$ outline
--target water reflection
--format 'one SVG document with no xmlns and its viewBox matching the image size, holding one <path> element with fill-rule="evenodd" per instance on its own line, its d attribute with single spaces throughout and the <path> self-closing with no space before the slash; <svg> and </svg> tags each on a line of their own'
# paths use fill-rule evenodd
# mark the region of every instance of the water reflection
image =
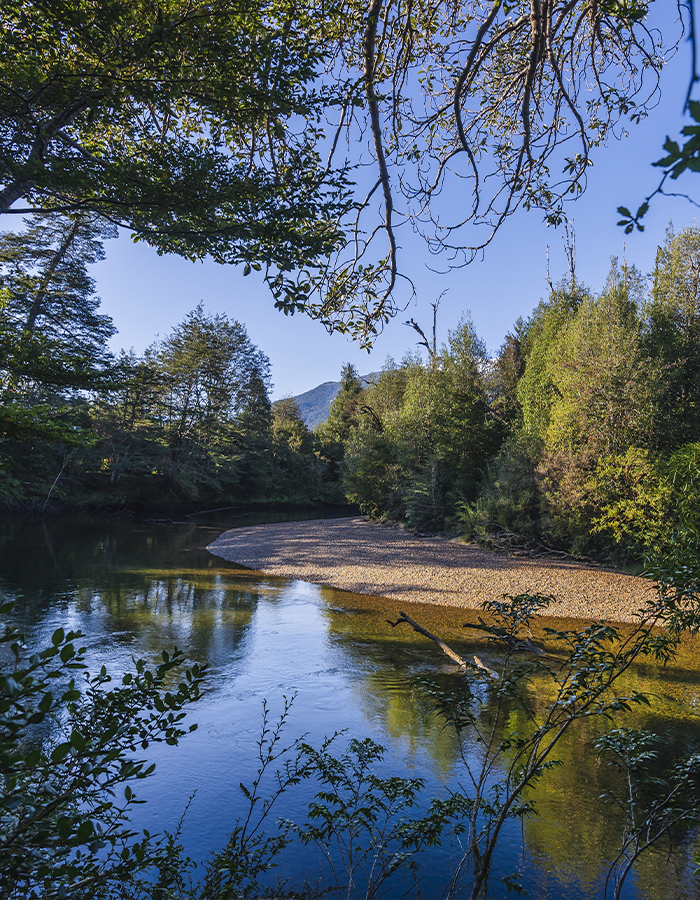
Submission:
<svg viewBox="0 0 700 900">
<path fill-rule="evenodd" d="M 253 779 L 263 697 L 269 700 L 273 715 L 281 709 L 283 695 L 297 694 L 288 731 L 290 737 L 305 732 L 314 745 L 336 730 L 371 737 L 389 748 L 388 769 L 425 776 L 429 793 L 438 794 L 464 777 L 459 750 L 473 755 L 479 747 L 467 743 L 463 749 L 433 712 L 433 700 L 421 680 L 456 686 L 462 677 L 436 647 L 406 627 L 392 628 L 385 620 L 398 618 L 396 604 L 255 574 L 218 560 L 202 549 L 222 530 L 217 524 L 134 523 L 95 519 L 49 520 L 10 518 L 0 526 L 0 592 L 17 600 L 16 618 L 33 642 L 44 643 L 58 625 L 85 631 L 91 667 L 106 663 L 113 673 L 130 668 L 134 657 L 155 660 L 163 648 L 178 645 L 193 660 L 211 666 L 209 692 L 192 713 L 200 728 L 177 748 L 153 747 L 156 774 L 139 792 L 149 803 L 138 809 L 137 827 L 174 829 L 191 794 L 196 791 L 185 825 L 185 849 L 199 859 L 222 844 L 242 806 L 238 784 Z M 525 885 L 531 897 L 600 898 L 608 863 L 618 845 L 622 818 L 600 804 L 598 796 L 613 785 L 617 775 L 592 752 L 592 742 L 606 722 L 594 721 L 574 731 L 557 753 L 561 764 L 540 783 L 539 816 L 508 828 L 495 865 L 502 874 L 526 865 Z M 629 689 L 652 691 L 660 698 L 653 711 L 643 711 L 634 721 L 662 731 L 669 747 L 691 747 L 698 738 L 696 714 L 700 708 L 700 682 L 697 647 L 689 646 L 676 668 L 639 667 L 630 675 Z M 688 854 L 697 847 L 695 834 L 667 860 L 662 852 L 642 858 L 624 896 L 628 898 L 689 898 L 698 895 Z M 464 654 L 477 651 L 487 664 L 497 660 L 461 627 L 466 613 L 424 606 L 406 610 Z M 300 820 L 314 787 L 305 784 L 278 812 Z M 446 872 L 452 848 L 446 846 L 430 863 Z M 533 704 L 547 703 L 545 683 L 534 685 Z M 435 880 L 428 878 L 422 897 L 440 896 Z M 298 856 L 288 874 L 301 874 L 309 860 Z"/>
</svg>

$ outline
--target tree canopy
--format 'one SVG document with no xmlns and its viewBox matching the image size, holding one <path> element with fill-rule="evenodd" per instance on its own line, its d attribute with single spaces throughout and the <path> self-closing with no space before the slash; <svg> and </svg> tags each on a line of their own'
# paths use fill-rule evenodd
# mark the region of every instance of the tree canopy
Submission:
<svg viewBox="0 0 700 900">
<path fill-rule="evenodd" d="M 307 39 L 318 23 L 285 0 L 215 0 L 211 4 L 176 0 L 26 2 L 10 0 L 0 13 L 0 32 L 4 49 L 0 70 L 0 210 L 26 212 L 27 208 L 58 211 L 90 210 L 124 225 L 162 252 L 175 252 L 194 260 L 209 254 L 219 261 L 288 267 L 300 259 L 328 255 L 340 237 L 334 222 L 343 203 L 343 174 L 325 171 L 315 146 L 319 135 L 307 125 L 331 99 L 331 92 L 312 84 L 320 59 L 319 41 Z"/>
<path fill-rule="evenodd" d="M 0 68 L 0 210 L 24 211 L 18 200 L 45 210 L 91 210 L 127 226 L 160 251 L 262 268 L 280 310 L 305 312 L 367 341 L 412 293 L 411 282 L 399 263 L 399 227 L 420 231 L 434 252 L 447 252 L 452 266 L 472 261 L 512 212 L 522 207 L 541 210 L 552 224 L 562 220 L 565 202 L 584 190 L 593 148 L 606 141 L 621 118 L 639 122 L 656 97 L 665 44 L 647 20 L 653 0 L 491 0 L 410 0 L 336 0 L 297 8 L 288 0 L 218 0 L 207 4 L 177 0 L 25 2 L 9 0 L 0 15 L 4 53 Z"/>
</svg>

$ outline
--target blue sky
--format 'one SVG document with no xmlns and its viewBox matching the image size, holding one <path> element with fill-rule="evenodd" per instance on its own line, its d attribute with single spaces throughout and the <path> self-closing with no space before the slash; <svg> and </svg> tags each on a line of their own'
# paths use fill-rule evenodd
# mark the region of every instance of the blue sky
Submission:
<svg viewBox="0 0 700 900">
<path fill-rule="evenodd" d="M 103 311 L 111 316 L 119 332 L 112 341 L 113 348 L 132 347 L 139 353 L 159 335 L 163 337 L 201 300 L 212 313 L 223 313 L 245 324 L 252 341 L 269 356 L 272 364 L 273 398 L 301 393 L 324 381 L 337 380 L 343 362 L 353 362 L 361 373 L 380 369 L 388 354 L 399 360 L 407 349 L 415 346 L 414 333 L 401 323 L 412 316 L 427 330 L 431 325 L 431 302 L 446 290 L 438 317 L 438 340 L 443 341 L 465 311 L 470 311 L 477 329 L 490 351 L 495 351 L 518 316 L 527 317 L 546 291 L 546 254 L 550 246 L 550 272 L 554 281 L 568 272 L 561 231 L 545 227 L 540 213 L 519 212 L 506 222 L 482 259 L 451 273 L 437 274 L 428 269 L 437 262 L 412 239 L 398 259 L 417 286 L 418 300 L 386 327 L 369 355 L 342 335 L 328 335 L 322 325 L 301 316 L 287 317 L 275 310 L 270 294 L 254 274 L 244 278 L 241 267 L 221 266 L 211 262 L 191 263 L 177 257 L 160 257 L 144 244 L 133 244 L 127 233 L 106 245 L 107 259 L 93 267 Z M 619 204 L 635 209 L 658 182 L 659 171 L 650 165 L 663 154 L 662 147 L 666 134 L 676 138 L 686 120 L 682 113 L 690 66 L 687 42 L 663 72 L 661 102 L 646 121 L 630 128 L 629 136 L 597 150 L 590 174 L 588 191 L 567 210 L 576 230 L 577 277 L 596 290 L 602 289 L 612 256 L 622 256 L 645 272 L 651 271 L 656 249 L 671 218 L 677 230 L 695 219 L 695 208 L 684 199 L 656 198 L 645 220 L 646 232 L 627 235 L 617 225 Z M 677 185 L 700 198 L 700 175 L 684 175 Z"/>
</svg>

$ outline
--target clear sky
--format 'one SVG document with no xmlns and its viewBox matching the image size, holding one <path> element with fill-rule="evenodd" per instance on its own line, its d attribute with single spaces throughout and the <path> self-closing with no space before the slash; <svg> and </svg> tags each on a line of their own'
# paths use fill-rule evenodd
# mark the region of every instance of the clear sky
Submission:
<svg viewBox="0 0 700 900">
<path fill-rule="evenodd" d="M 386 327 L 369 355 L 342 335 L 328 335 L 322 325 L 301 316 L 287 317 L 274 309 L 272 297 L 254 273 L 244 279 L 241 267 L 221 266 L 209 261 L 194 264 L 175 257 L 161 257 L 143 244 L 134 245 L 127 234 L 106 244 L 107 259 L 93 267 L 103 311 L 112 317 L 118 330 L 111 346 L 142 350 L 158 336 L 164 337 L 201 300 L 208 311 L 225 314 L 244 323 L 253 342 L 268 355 L 272 363 L 273 399 L 306 391 L 325 381 L 337 380 L 343 362 L 353 362 L 361 374 L 380 369 L 388 354 L 399 360 L 407 349 L 415 346 L 415 334 L 401 323 L 412 316 L 427 330 L 432 326 L 430 303 L 447 289 L 438 317 L 438 342 L 443 341 L 465 311 L 470 311 L 477 330 L 492 353 L 519 316 L 527 317 L 546 291 L 546 254 L 550 246 L 550 273 L 554 281 L 568 273 L 561 232 L 543 225 L 541 214 L 521 212 L 506 222 L 484 257 L 465 268 L 442 275 L 428 270 L 437 263 L 413 241 L 398 258 L 401 266 L 417 285 L 418 300 Z M 684 199 L 656 198 L 645 220 L 646 232 L 627 235 L 617 225 L 619 204 L 635 209 L 657 184 L 660 172 L 650 164 L 663 155 L 662 145 L 667 133 L 675 139 L 686 120 L 681 114 L 690 70 L 689 47 L 686 42 L 663 74 L 661 101 L 650 117 L 638 126 L 631 126 L 629 137 L 597 150 L 586 194 L 569 207 L 568 214 L 576 229 L 576 276 L 595 290 L 602 289 L 612 255 L 623 257 L 647 273 L 652 269 L 656 249 L 671 218 L 677 230 L 695 219 L 695 208 Z M 700 175 L 685 174 L 676 185 L 700 198 Z"/>
</svg>

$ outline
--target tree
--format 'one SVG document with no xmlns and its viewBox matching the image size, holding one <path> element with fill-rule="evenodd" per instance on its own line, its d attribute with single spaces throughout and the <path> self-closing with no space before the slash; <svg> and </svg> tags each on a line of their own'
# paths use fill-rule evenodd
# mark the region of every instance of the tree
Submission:
<svg viewBox="0 0 700 900">
<path fill-rule="evenodd" d="M 163 469 L 187 493 L 197 495 L 199 485 L 220 486 L 222 480 L 230 484 L 238 480 L 237 456 L 245 454 L 244 433 L 262 417 L 265 426 L 269 426 L 269 362 L 266 356 L 252 344 L 243 325 L 222 315 L 207 315 L 201 302 L 166 339 L 147 350 L 146 360 L 161 381 L 156 407 L 151 412 L 167 448 L 167 460 L 163 460 Z"/>
<path fill-rule="evenodd" d="M 405 512 L 402 496 L 402 489 L 405 479 L 405 472 L 398 461 L 390 424 L 402 408 L 408 380 L 406 360 L 399 366 L 389 357 L 382 370 L 376 384 L 367 387 L 354 422 L 350 422 L 347 439 L 344 445 L 341 470 L 343 487 L 348 499 L 359 506 L 362 512 L 375 516 L 403 516 Z"/>
<path fill-rule="evenodd" d="M 110 485 L 118 485 L 123 476 L 147 476 L 162 463 L 162 453 L 158 442 L 160 437 L 155 424 L 153 414 L 157 406 L 162 387 L 160 377 L 153 366 L 131 352 L 121 351 L 114 363 L 113 372 L 114 376 L 107 390 L 95 390 L 91 392 L 90 413 L 92 430 L 96 439 L 93 453 L 100 459 L 94 463 L 99 470 L 108 470 Z"/>
<path fill-rule="evenodd" d="M 453 517 L 460 502 L 474 498 L 488 459 L 497 449 L 498 436 L 490 421 L 485 379 L 488 362 L 485 346 L 476 333 L 470 318 L 466 315 L 448 336 L 448 343 L 439 350 L 428 345 L 429 359 L 426 364 L 419 354 L 407 353 L 399 367 L 389 360 L 376 384 L 367 388 L 345 445 L 344 484 L 348 497 L 368 513 L 402 519 L 415 529 L 442 530 Z M 419 326 L 412 322 L 412 326 L 423 336 Z"/>
<path fill-rule="evenodd" d="M 461 501 L 473 499 L 488 461 L 498 448 L 499 435 L 494 427 L 488 404 L 487 379 L 490 363 L 484 342 L 478 335 L 469 315 L 464 315 L 455 329 L 448 332 L 448 341 L 441 354 L 441 377 L 445 382 L 440 392 L 438 408 L 438 442 L 443 448 L 441 467 L 441 478 L 452 509 Z"/>
<path fill-rule="evenodd" d="M 547 439 L 548 448 L 576 451 L 584 448 L 595 455 L 617 453 L 640 441 L 648 432 L 646 413 L 650 399 L 647 392 L 648 374 L 641 338 L 640 306 L 644 293 L 643 278 L 633 267 L 619 267 L 617 260 L 613 258 L 605 291 L 598 297 L 585 299 L 578 308 L 574 317 L 560 332 L 554 345 L 550 348 L 549 371 L 557 394 L 550 413 Z"/>
<path fill-rule="evenodd" d="M 551 350 L 567 323 L 571 321 L 580 305 L 590 294 L 584 286 L 575 282 L 569 285 L 562 283 L 556 286 L 548 300 L 541 301 L 525 327 L 523 346 L 526 359 L 525 370 L 517 386 L 517 397 L 522 409 L 524 431 L 533 441 L 543 441 L 549 423 L 551 407 L 556 395 L 556 389 L 550 371 Z"/>
<path fill-rule="evenodd" d="M 646 306 L 647 330 L 645 336 L 646 351 L 654 362 L 652 369 L 656 396 L 652 412 L 653 418 L 651 442 L 655 449 L 670 450 L 680 445 L 700 440 L 700 407 L 698 398 L 700 389 L 700 229 L 692 224 L 677 234 L 669 227 L 664 244 L 658 249 L 654 271 L 651 301 Z"/>
<path fill-rule="evenodd" d="M 303 420 L 295 398 L 287 397 L 272 403 L 271 418 L 273 470 L 271 487 L 275 496 L 280 499 L 306 503 L 323 498 L 322 478 L 329 464 L 316 456 L 314 435 L 310 432 Z"/>
<path fill-rule="evenodd" d="M 325 257 L 341 239 L 334 220 L 344 206 L 344 172 L 326 171 L 315 147 L 320 135 L 312 123 L 334 94 L 312 84 L 322 55 L 317 37 L 320 21 L 285 0 L 264 2 L 160 0 L 156 2 L 72 0 L 61 4 L 13 0 L 3 6 L 0 30 L 5 51 L 0 70 L 0 211 L 10 211 L 20 199 L 47 212 L 89 210 L 127 227 L 162 252 L 174 252 L 194 260 L 209 254 L 220 261 L 284 268 Z"/>
<path fill-rule="evenodd" d="M 1 364 L 6 388 L 19 389 L 50 384 L 62 387 L 88 388 L 99 378 L 110 358 L 107 341 L 116 331 L 109 317 L 98 313 L 100 299 L 95 293 L 95 283 L 87 267 L 104 258 L 103 240 L 115 236 L 117 229 L 93 217 L 80 214 L 71 216 L 32 216 L 23 232 L 3 234 L 0 238 L 0 288 L 4 293 Z"/>
<path fill-rule="evenodd" d="M 148 351 L 163 382 L 164 392 L 162 413 L 174 452 L 188 440 L 205 445 L 213 443 L 226 434 L 227 428 L 248 408 L 259 401 L 261 385 L 265 396 L 269 375 L 269 360 L 251 342 L 243 325 L 222 315 L 207 315 L 201 302 L 165 339 Z"/>
<path fill-rule="evenodd" d="M 465 314 L 455 329 L 449 331 L 447 344 L 440 349 L 428 346 L 429 358 L 426 364 L 420 357 L 407 356 L 403 362 L 405 383 L 400 409 L 386 420 L 385 430 L 393 442 L 395 457 L 405 474 L 402 494 L 405 517 L 412 527 L 442 530 L 460 502 L 473 498 L 487 459 L 494 449 L 488 414 L 484 376 L 488 363 L 485 345 L 477 335 L 470 317 Z"/>
<path fill-rule="evenodd" d="M 644 282 L 633 268 L 619 266 L 614 258 L 606 288 L 600 296 L 585 298 L 548 349 L 547 371 L 555 391 L 550 407 L 544 448 L 539 460 L 538 473 L 543 485 L 549 539 L 561 546 L 573 546 L 580 552 L 587 548 L 590 532 L 594 475 L 600 458 L 623 453 L 631 446 L 640 446 L 649 433 L 648 411 L 652 400 L 647 358 L 642 347 L 640 309 Z"/>
<path fill-rule="evenodd" d="M 684 444 L 671 453 L 655 453 L 647 449 L 631 447 L 623 454 L 601 457 L 590 490 L 597 512 L 593 520 L 593 532 L 610 535 L 626 555 L 639 558 L 649 554 L 657 556 L 670 553 L 679 541 L 684 540 L 692 543 L 700 533 L 700 504 L 697 486 L 700 456 L 700 443 Z"/>
<path fill-rule="evenodd" d="M 317 429 L 324 456 L 330 461 L 335 474 L 339 474 L 339 468 L 351 430 L 357 426 L 361 414 L 360 409 L 363 388 L 355 366 L 347 362 L 341 367 L 340 388 L 330 406 L 327 418 Z"/>
<path fill-rule="evenodd" d="M 649 4 L 641 1 L 555 0 L 544 3 L 527 0 L 455 3 L 426 1 L 391 3 L 374 0 L 368 6 L 353 3 L 331 31 L 334 64 L 358 72 L 365 113 L 357 122 L 368 133 L 372 172 L 347 249 L 343 247 L 322 281 L 317 311 L 346 326 L 354 320 L 369 329 L 401 308 L 398 227 L 408 223 L 424 236 L 432 252 L 444 251 L 453 266 L 475 259 L 508 217 L 519 208 L 541 210 L 552 225 L 562 221 L 565 202 L 583 192 L 595 148 L 606 141 L 621 118 L 640 121 L 655 96 L 662 59 L 657 39 L 646 23 Z M 376 251 L 372 246 L 383 237 L 384 245 Z M 461 202 L 452 204 L 456 190 Z"/>
<path fill-rule="evenodd" d="M 402 361 L 405 380 L 401 406 L 385 420 L 384 431 L 392 446 L 392 451 L 402 475 L 400 516 L 414 529 L 440 530 L 444 523 L 445 510 L 444 483 L 441 478 L 441 460 L 449 448 L 440 443 L 438 420 L 441 409 L 441 390 L 444 380 L 439 372 L 436 359 L 424 364 L 421 356 L 407 354 Z"/>
<path fill-rule="evenodd" d="M 504 437 L 522 424 L 522 408 L 517 395 L 518 384 L 525 371 L 525 358 L 522 345 L 526 325 L 520 318 L 515 324 L 514 333 L 509 332 L 500 348 L 496 359 L 490 364 L 486 373 L 486 382 L 490 408 Z"/>
<path fill-rule="evenodd" d="M 294 398 L 290 397 L 276 401 L 272 405 L 272 434 L 276 442 L 285 447 L 294 453 L 311 453 L 313 443 L 311 434 L 303 421 L 297 402 Z"/>
<path fill-rule="evenodd" d="M 5 302 L 0 307 L 0 466 L 5 499 L 37 500 L 37 492 L 45 498 L 69 469 L 76 447 L 84 447 L 91 439 L 85 392 L 110 385 L 112 359 L 107 340 L 116 332 L 109 317 L 101 314 L 93 278 L 88 274 L 88 266 L 104 257 L 103 240 L 114 235 L 114 227 L 83 213 L 70 216 L 34 217 L 27 221 L 25 231 L 0 235 L 0 288 Z"/>
<path fill-rule="evenodd" d="M 521 207 L 541 210 L 552 224 L 562 221 L 564 203 L 584 190 L 593 148 L 604 142 L 622 117 L 637 122 L 655 99 L 663 49 L 646 23 L 648 5 L 640 0 L 549 0 L 453 4 L 449 1 L 325 3 L 299 10 L 287 0 L 211 3 L 69 0 L 61 5 L 9 0 L 0 19 L 5 52 L 0 73 L 0 157 L 3 209 L 9 210 L 22 195 L 43 209 L 91 209 L 127 226 L 161 251 L 264 268 L 278 307 L 288 313 L 301 310 L 370 343 L 378 328 L 402 306 L 402 281 L 396 227 L 407 223 L 423 233 L 433 251 L 445 250 L 457 265 L 473 260 L 511 213 Z M 454 175 L 467 190 L 456 219 L 440 207 Z M 361 173 L 355 186 L 348 182 L 351 167 Z"/>
</svg>

